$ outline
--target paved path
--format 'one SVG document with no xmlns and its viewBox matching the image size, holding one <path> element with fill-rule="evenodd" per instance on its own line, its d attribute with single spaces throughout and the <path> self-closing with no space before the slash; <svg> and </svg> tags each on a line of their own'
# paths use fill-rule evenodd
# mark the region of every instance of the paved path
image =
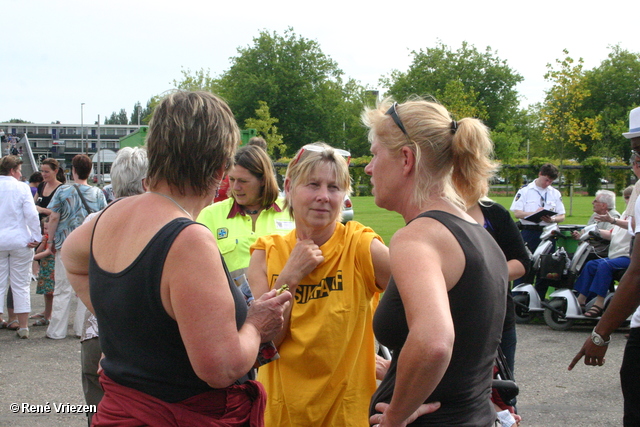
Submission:
<svg viewBox="0 0 640 427">
<path fill-rule="evenodd" d="M 516 378 L 521 389 L 518 401 L 519 411 L 523 418 L 522 427 L 577 426 L 622 426 L 622 400 L 618 373 L 621 362 L 625 339 L 622 331 L 614 334 L 607 356 L 606 364 L 601 368 L 588 367 L 581 363 L 571 372 L 567 371 L 568 364 L 589 334 L 591 326 L 579 326 L 565 332 L 553 331 L 541 322 L 527 325 L 518 325 L 518 348 L 516 366 Z M 0 329 L 0 427 L 58 426 L 73 427 L 87 426 L 84 414 L 55 413 L 53 407 L 51 413 L 12 413 L 9 406 L 13 403 L 37 405 L 58 404 L 84 405 L 80 376 L 80 345 L 70 327 L 68 338 L 61 340 L 44 339 L 45 327 L 31 327 L 31 339 L 21 341 L 15 337 L 15 332 Z M 43 296 L 33 294 L 33 313 L 43 309 Z"/>
</svg>

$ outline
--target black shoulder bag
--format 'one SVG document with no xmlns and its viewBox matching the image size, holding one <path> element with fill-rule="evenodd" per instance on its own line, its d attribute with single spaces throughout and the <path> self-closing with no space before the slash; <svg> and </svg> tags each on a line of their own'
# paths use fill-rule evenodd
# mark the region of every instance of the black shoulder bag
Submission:
<svg viewBox="0 0 640 427">
<path fill-rule="evenodd" d="M 79 189 L 79 187 L 77 184 L 73 184 L 73 185 L 77 192 L 87 212 L 87 216 L 88 215 L 95 212 L 94 210 L 90 209 L 90 208 L 87 202 L 82 193 Z"/>
</svg>

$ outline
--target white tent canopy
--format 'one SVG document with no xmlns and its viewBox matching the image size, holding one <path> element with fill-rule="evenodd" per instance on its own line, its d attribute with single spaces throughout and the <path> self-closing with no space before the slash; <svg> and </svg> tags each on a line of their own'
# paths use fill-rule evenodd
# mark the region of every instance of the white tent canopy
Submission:
<svg viewBox="0 0 640 427">
<path fill-rule="evenodd" d="M 113 163 L 116 157 L 116 153 L 112 150 L 108 149 L 103 149 L 98 152 L 92 156 L 92 162 L 95 163 L 101 162 L 102 163 Z"/>
</svg>

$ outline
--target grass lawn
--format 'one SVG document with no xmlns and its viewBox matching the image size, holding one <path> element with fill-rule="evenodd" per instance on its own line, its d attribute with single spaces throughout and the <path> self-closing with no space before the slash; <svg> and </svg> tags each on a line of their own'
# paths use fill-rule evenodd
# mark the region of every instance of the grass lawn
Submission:
<svg viewBox="0 0 640 427">
<path fill-rule="evenodd" d="M 388 245 L 393 234 L 400 228 L 404 226 L 404 219 L 397 213 L 388 211 L 377 207 L 372 196 L 351 197 L 354 208 L 354 220 L 359 222 L 372 228 L 383 238 L 384 242 Z M 574 196 L 572 202 L 569 197 L 562 198 L 567 212 L 565 221 L 561 224 L 586 224 L 593 211 L 591 203 L 593 200 L 593 196 Z M 495 197 L 494 200 L 508 209 L 512 203 L 513 197 Z M 617 198 L 616 205 L 617 210 L 622 213 L 626 207 L 623 199 L 621 196 Z M 571 216 L 568 212 L 572 212 Z"/>
</svg>

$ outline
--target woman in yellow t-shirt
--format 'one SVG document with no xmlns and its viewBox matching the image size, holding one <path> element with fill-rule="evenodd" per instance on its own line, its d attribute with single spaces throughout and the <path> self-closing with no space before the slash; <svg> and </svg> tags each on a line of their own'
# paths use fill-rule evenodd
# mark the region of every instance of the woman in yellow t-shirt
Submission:
<svg viewBox="0 0 640 427">
<path fill-rule="evenodd" d="M 372 318 L 380 293 L 384 290 L 389 278 L 389 260 L 388 249 L 371 229 L 353 221 L 343 225 L 339 222 L 343 197 L 351 191 L 348 163 L 349 153 L 320 143 L 303 146 L 289 165 L 285 180 L 286 206 L 294 218 L 296 229 L 285 235 L 272 235 L 259 238 L 253 246 L 248 278 L 253 294 L 257 298 L 271 289 L 288 285 L 294 300 L 285 313 L 285 327 L 274 340 L 281 358 L 259 368 L 258 377 L 268 394 L 265 422 L 266 427 L 307 426 L 368 426 L 368 403 L 376 387 L 375 352 Z"/>
</svg>

